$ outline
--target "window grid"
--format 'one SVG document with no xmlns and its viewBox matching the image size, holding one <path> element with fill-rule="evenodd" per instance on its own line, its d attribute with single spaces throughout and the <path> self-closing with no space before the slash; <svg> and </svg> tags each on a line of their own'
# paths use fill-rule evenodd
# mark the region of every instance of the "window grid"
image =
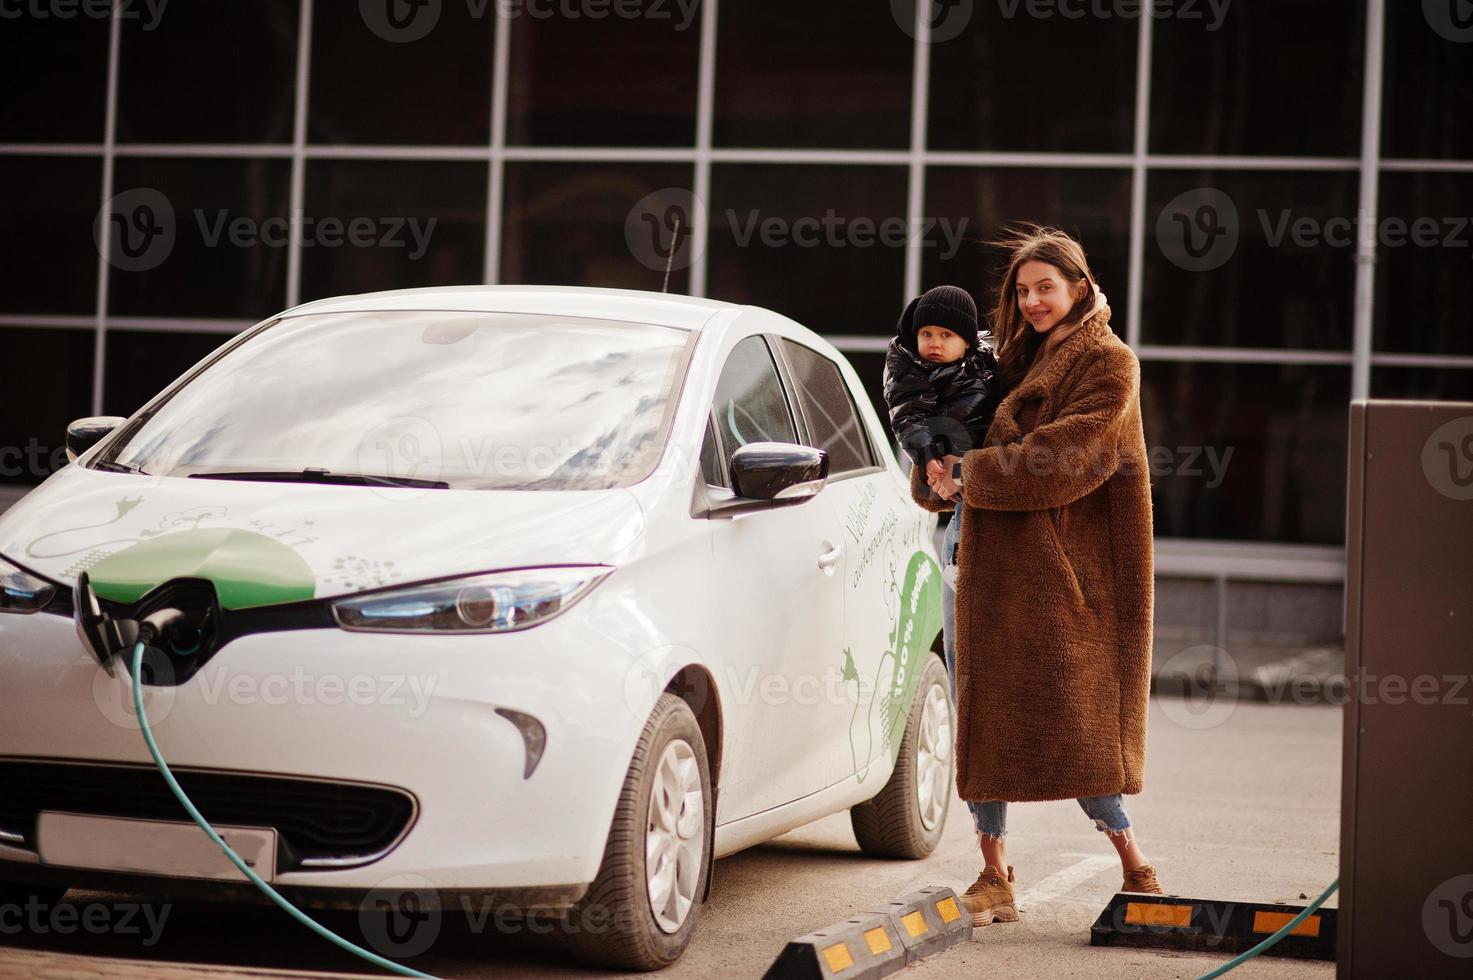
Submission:
<svg viewBox="0 0 1473 980">
<path fill-rule="evenodd" d="M 1133 144 L 1131 207 L 1127 279 L 1128 295 L 1126 315 L 1127 342 L 1134 350 L 1140 347 L 1142 296 L 1144 277 L 1147 173 L 1149 166 L 1149 124 L 1152 69 L 1153 32 L 1152 17 L 1144 16 L 1138 21 L 1137 92 Z"/>
<path fill-rule="evenodd" d="M 499 282 L 505 161 L 690 162 L 697 201 L 706 207 L 712 163 L 885 164 L 908 167 L 907 214 L 913 222 L 923 217 L 926 170 L 931 167 L 1120 168 L 1132 177 L 1126 338 L 1142 360 L 1345 364 L 1352 368 L 1352 398 L 1367 397 L 1372 366 L 1473 369 L 1473 356 L 1379 353 L 1370 349 L 1374 290 L 1375 234 L 1364 230 L 1357 248 L 1354 345 L 1350 351 L 1310 351 L 1144 345 L 1139 342 L 1146 241 L 1146 182 L 1149 170 L 1212 169 L 1314 172 L 1359 171 L 1361 210 L 1375 221 L 1379 177 L 1388 172 L 1473 173 L 1473 161 L 1379 157 L 1384 48 L 1385 0 L 1367 0 L 1363 139 L 1360 157 L 1204 156 L 1149 153 L 1152 17 L 1139 17 L 1136 112 L 1131 153 L 1044 153 L 932 151 L 926 147 L 930 41 L 924 3 L 916 5 L 910 145 L 906 151 L 712 148 L 718 0 L 702 4 L 696 142 L 689 148 L 507 146 L 506 107 L 511 23 L 499 4 L 493 54 L 491 139 L 486 147 L 355 145 L 311 145 L 306 138 L 314 0 L 301 0 L 292 144 L 153 144 L 116 142 L 120 19 L 110 20 L 104 136 L 102 143 L 0 143 L 0 155 L 101 156 L 101 206 L 114 195 L 114 162 L 119 156 L 277 158 L 291 160 L 290 208 L 294 216 L 304 209 L 306 162 L 313 160 L 451 160 L 488 162 L 485 282 Z M 170 330 L 235 334 L 253 320 L 110 316 L 108 310 L 110 236 L 100 236 L 95 311 L 93 316 L 31 316 L 0 314 L 0 325 L 94 330 L 96 336 L 91 411 L 101 413 L 108 330 Z M 705 295 L 708 213 L 695 220 L 690 292 Z M 914 238 L 907 243 L 902 303 L 920 290 L 921 250 Z M 831 334 L 827 339 L 846 352 L 882 351 L 889 338 Z M 302 249 L 294 237 L 288 251 L 287 305 L 299 301 Z"/>
<path fill-rule="evenodd" d="M 907 154 L 908 174 L 907 201 L 907 228 L 918 228 L 923 218 L 925 186 L 929 93 L 930 19 L 927 2 L 918 2 L 913 27 L 914 42 L 913 55 L 912 107 L 910 146 Z M 922 255 L 909 235 L 906 250 L 904 280 L 901 299 L 902 305 L 920 292 Z"/>
<path fill-rule="evenodd" d="M 108 318 L 107 303 L 109 284 L 111 234 L 98 234 L 97 293 L 95 303 L 93 377 L 91 415 L 102 415 L 106 355 L 106 339 Z M 109 41 L 102 173 L 99 212 L 113 196 L 114 160 L 117 113 L 119 57 L 121 34 L 121 19 L 115 15 L 109 21 Z"/>
<path fill-rule="evenodd" d="M 689 289 L 692 296 L 706 296 L 707 264 L 705 257 L 709 240 L 709 209 L 706 203 L 710 198 L 711 168 L 713 160 L 712 136 L 714 123 L 716 38 L 716 29 L 719 17 L 719 0 L 705 0 L 702 4 L 700 48 L 698 60 L 698 81 L 694 186 L 693 194 L 702 211 L 698 218 L 694 215 L 690 254 L 695 257 L 690 268 Z"/>
<path fill-rule="evenodd" d="M 299 12 L 298 42 L 293 127 L 292 164 L 289 195 L 289 218 L 303 214 L 305 191 L 305 158 L 308 99 L 310 88 L 310 59 L 313 5 L 313 0 L 302 0 Z M 288 308 L 298 305 L 300 292 L 301 249 L 294 246 L 288 249 L 286 304 Z"/>
<path fill-rule="evenodd" d="M 1359 226 L 1356 254 L 1355 304 L 1352 340 L 1354 356 L 1351 391 L 1352 400 L 1368 398 L 1370 387 L 1370 352 L 1373 326 L 1376 249 L 1376 226 L 1378 215 L 1379 174 L 1378 170 L 1381 133 L 1381 113 L 1385 8 L 1385 0 L 1369 0 L 1366 28 L 1365 74 L 1362 108 L 1362 143 L 1359 196 L 1359 213 L 1369 218 Z"/>
<path fill-rule="evenodd" d="M 491 104 L 492 112 L 490 131 L 487 207 L 484 253 L 484 281 L 489 284 L 499 283 L 502 207 L 502 196 L 504 184 L 505 142 L 509 68 L 509 42 L 510 22 L 503 4 L 495 4 L 497 20 L 494 39 Z"/>
</svg>

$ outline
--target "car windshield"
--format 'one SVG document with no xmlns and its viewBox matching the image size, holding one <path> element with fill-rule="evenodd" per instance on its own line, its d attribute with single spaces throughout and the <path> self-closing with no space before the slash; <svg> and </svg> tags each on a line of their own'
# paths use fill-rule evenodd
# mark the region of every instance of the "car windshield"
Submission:
<svg viewBox="0 0 1473 980">
<path fill-rule="evenodd" d="M 130 421 L 96 461 L 107 469 L 127 468 L 151 475 L 381 484 L 388 482 L 494 490 L 599 490 L 631 485 L 650 473 L 662 452 L 690 331 L 638 323 L 527 314 L 395 311 L 321 314 L 279 319 L 210 361 L 164 398 Z"/>
</svg>

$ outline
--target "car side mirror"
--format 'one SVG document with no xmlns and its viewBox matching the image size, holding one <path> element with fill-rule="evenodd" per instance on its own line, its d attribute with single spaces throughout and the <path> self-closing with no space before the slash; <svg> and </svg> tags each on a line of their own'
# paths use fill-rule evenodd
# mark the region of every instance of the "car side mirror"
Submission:
<svg viewBox="0 0 1473 980">
<path fill-rule="evenodd" d="M 734 453 L 728 468 L 733 490 L 710 485 L 700 474 L 696 475 L 690 515 L 698 519 L 727 519 L 750 513 L 801 504 L 817 495 L 825 487 L 830 465 L 828 454 L 822 450 L 790 443 L 758 442 L 741 447 Z"/>
<path fill-rule="evenodd" d="M 78 458 L 121 424 L 127 420 L 123 417 L 113 416 L 96 416 L 82 418 L 72 421 L 67 427 L 65 441 L 66 454 L 69 462 L 75 462 Z"/>
<path fill-rule="evenodd" d="M 803 500 L 816 495 L 824 487 L 830 465 L 827 453 L 823 450 L 794 444 L 770 442 L 757 442 L 740 447 L 733 455 L 730 467 L 733 492 L 740 498 L 778 502 Z"/>
</svg>

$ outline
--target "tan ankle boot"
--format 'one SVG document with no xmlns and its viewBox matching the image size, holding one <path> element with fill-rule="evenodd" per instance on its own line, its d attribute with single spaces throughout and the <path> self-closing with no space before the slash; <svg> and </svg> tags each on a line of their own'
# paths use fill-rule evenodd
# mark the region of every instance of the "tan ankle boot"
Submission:
<svg viewBox="0 0 1473 980">
<path fill-rule="evenodd" d="M 1013 867 L 1008 865 L 1006 880 L 995 866 L 987 865 L 980 874 L 976 882 L 963 893 L 961 900 L 970 915 L 974 926 L 988 925 L 994 921 L 1005 922 L 1018 922 L 1015 897 Z"/>
<path fill-rule="evenodd" d="M 1127 892 L 1165 894 L 1156 877 L 1155 869 L 1149 865 L 1143 865 L 1125 873 L 1120 891 Z"/>
</svg>

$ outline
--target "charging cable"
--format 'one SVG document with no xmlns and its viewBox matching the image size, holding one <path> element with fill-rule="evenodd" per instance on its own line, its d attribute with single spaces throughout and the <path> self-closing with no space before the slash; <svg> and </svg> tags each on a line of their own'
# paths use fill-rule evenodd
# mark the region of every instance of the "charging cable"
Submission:
<svg viewBox="0 0 1473 980">
<path fill-rule="evenodd" d="M 310 918 L 281 895 L 252 869 L 221 837 L 206 820 L 182 789 L 163 758 L 151 731 L 143 702 L 141 676 L 144 650 L 169 626 L 183 617 L 183 612 L 171 609 L 162 611 L 146 619 L 141 626 L 138 641 L 133 650 L 130 670 L 133 699 L 139 725 L 150 753 L 169 789 L 194 821 L 244 875 L 274 903 L 312 931 L 343 949 L 397 975 L 435 980 L 433 976 L 402 965 L 360 947 L 334 933 Z"/>
<path fill-rule="evenodd" d="M 354 955 L 399 975 L 436 980 L 432 976 L 402 965 L 358 946 L 334 933 L 310 918 L 284 898 L 241 859 L 210 825 L 181 788 L 163 758 L 148 723 L 142 695 L 141 676 L 143 652 L 167 627 L 183 617 L 183 613 L 173 609 L 160 611 L 143 622 L 133 652 L 130 671 L 134 704 L 140 728 L 150 753 L 170 790 L 193 820 L 243 874 L 275 904 L 315 933 Z M 1338 877 L 1319 897 L 1276 932 L 1252 948 L 1202 976 L 1198 980 L 1213 980 L 1255 957 L 1293 931 L 1296 926 L 1323 904 L 1339 886 Z"/>
<path fill-rule="evenodd" d="M 1338 876 L 1315 900 L 1281 928 L 1261 942 L 1226 963 L 1203 975 L 1197 980 L 1212 980 L 1243 964 L 1276 943 L 1291 932 L 1301 922 L 1320 907 L 1339 886 Z"/>
</svg>

